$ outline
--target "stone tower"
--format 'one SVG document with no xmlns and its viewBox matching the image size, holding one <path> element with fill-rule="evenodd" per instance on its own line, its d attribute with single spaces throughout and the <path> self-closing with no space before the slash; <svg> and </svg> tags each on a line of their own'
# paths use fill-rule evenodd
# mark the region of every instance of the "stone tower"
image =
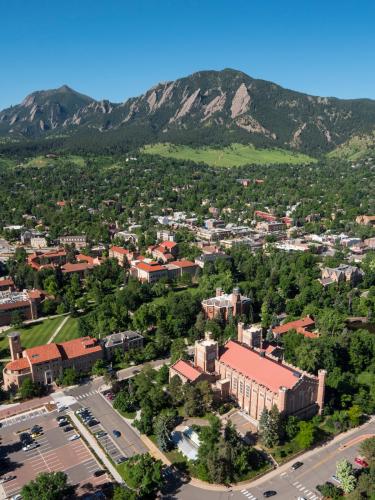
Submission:
<svg viewBox="0 0 375 500">
<path fill-rule="evenodd" d="M 325 381 L 327 373 L 326 370 L 320 369 L 318 372 L 318 382 L 317 403 L 319 407 L 319 415 L 321 415 L 324 407 L 325 387 Z"/>
<path fill-rule="evenodd" d="M 218 342 L 212 339 L 212 335 L 211 332 L 206 332 L 204 340 L 198 341 L 195 342 L 194 355 L 194 365 L 198 368 L 207 373 L 215 373 L 215 362 L 218 358 Z"/>
<path fill-rule="evenodd" d="M 20 333 L 18 332 L 12 332 L 8 334 L 9 344 L 11 355 L 11 359 L 13 360 L 20 359 L 22 356 L 22 349 L 20 337 Z"/>
</svg>

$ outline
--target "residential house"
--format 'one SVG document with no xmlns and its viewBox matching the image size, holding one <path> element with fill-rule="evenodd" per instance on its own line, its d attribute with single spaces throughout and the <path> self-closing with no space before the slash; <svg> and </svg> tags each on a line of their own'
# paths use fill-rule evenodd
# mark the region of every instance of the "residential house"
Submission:
<svg viewBox="0 0 375 500">
<path fill-rule="evenodd" d="M 335 268 L 330 268 L 326 267 L 321 269 L 321 277 L 320 282 L 324 287 L 329 285 L 333 283 L 338 283 L 347 282 L 351 284 L 351 285 L 355 285 L 361 281 L 363 277 L 364 273 L 362 270 L 355 266 L 345 264 L 341 264 L 341 265 Z"/>
</svg>

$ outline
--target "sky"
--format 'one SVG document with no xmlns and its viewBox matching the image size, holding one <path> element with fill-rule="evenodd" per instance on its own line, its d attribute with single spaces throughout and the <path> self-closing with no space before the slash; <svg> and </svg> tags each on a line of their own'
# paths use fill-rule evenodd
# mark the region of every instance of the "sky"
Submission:
<svg viewBox="0 0 375 500">
<path fill-rule="evenodd" d="M 53 88 L 66 84 L 78 91 L 97 99 L 105 98 L 117 103 L 142 93 L 157 83 L 182 77 L 199 70 L 232 68 L 241 70 L 253 77 L 273 81 L 285 87 L 315 95 L 334 96 L 344 98 L 375 97 L 375 1 L 369 0 L 96 0 L 0 0 L 0 109 L 19 103 L 31 91 Z"/>
</svg>

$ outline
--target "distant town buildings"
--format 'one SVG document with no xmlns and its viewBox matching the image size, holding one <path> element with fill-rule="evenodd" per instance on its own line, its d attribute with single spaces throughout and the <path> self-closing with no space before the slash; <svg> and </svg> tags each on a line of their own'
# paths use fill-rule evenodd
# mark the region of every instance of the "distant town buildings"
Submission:
<svg viewBox="0 0 375 500">
<path fill-rule="evenodd" d="M 73 245 L 76 249 L 80 249 L 86 247 L 87 245 L 87 239 L 85 235 L 79 235 L 77 236 L 63 236 L 59 238 L 59 242 L 61 246 L 69 245 Z"/>
</svg>

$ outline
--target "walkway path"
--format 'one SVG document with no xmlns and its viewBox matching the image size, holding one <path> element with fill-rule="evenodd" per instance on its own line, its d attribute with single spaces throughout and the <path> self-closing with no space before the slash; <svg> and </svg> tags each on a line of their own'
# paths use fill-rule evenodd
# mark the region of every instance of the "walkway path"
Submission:
<svg viewBox="0 0 375 500">
<path fill-rule="evenodd" d="M 69 320 L 70 316 L 66 316 L 56 329 L 55 331 L 50 338 L 47 343 L 48 344 L 52 343 L 55 338 L 61 330 L 68 320 Z"/>
</svg>

